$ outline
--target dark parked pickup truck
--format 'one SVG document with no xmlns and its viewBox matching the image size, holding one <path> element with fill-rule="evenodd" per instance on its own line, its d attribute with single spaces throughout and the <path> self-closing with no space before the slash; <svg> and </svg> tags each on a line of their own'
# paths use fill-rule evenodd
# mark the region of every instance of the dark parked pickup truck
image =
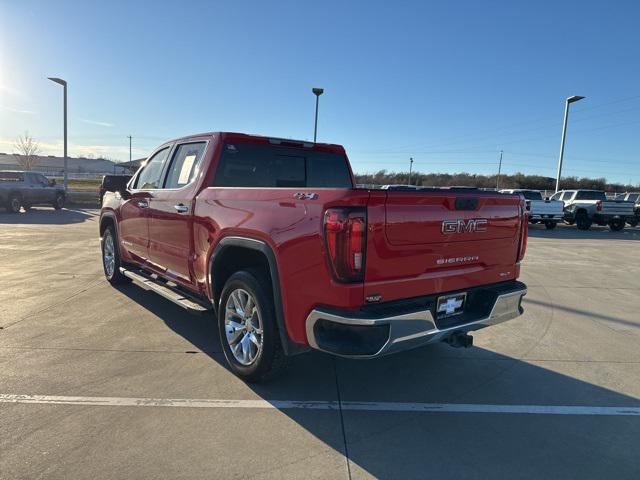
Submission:
<svg viewBox="0 0 640 480">
<path fill-rule="evenodd" d="M 281 366 L 285 357 L 312 348 L 344 357 L 370 358 L 442 340 L 458 347 L 472 344 L 468 332 L 515 318 L 522 313 L 521 301 L 527 287 L 517 280 L 527 241 L 527 214 L 522 196 L 457 188 L 408 191 L 356 189 L 349 162 L 342 146 L 231 133 L 207 133 L 169 141 L 153 152 L 122 192 L 105 192 L 99 225 L 105 276 L 112 284 L 133 280 L 192 311 L 215 312 L 222 348 L 232 371 L 247 381 L 259 381 L 271 375 Z"/>
<path fill-rule="evenodd" d="M 55 180 L 50 180 L 40 173 L 31 172 L 9 171 L 0 171 L 0 205 L 5 207 L 8 212 L 15 213 L 19 213 L 21 206 L 26 210 L 35 205 L 51 205 L 56 209 L 60 209 L 64 206 L 65 200 L 65 192 L 63 187 L 56 184 Z"/>
</svg>

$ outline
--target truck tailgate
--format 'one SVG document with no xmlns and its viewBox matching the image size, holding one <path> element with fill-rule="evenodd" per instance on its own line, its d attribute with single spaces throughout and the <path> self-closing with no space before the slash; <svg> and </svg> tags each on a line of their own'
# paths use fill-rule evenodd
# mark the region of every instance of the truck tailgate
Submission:
<svg viewBox="0 0 640 480">
<path fill-rule="evenodd" d="M 371 193 L 368 211 L 369 232 L 367 240 L 367 255 L 365 281 L 365 299 L 380 296 L 382 301 L 387 301 L 469 288 L 475 286 L 515 279 L 519 275 L 517 261 L 521 227 L 521 201 L 519 196 L 477 191 L 434 190 L 417 192 L 393 191 Z"/>
</svg>

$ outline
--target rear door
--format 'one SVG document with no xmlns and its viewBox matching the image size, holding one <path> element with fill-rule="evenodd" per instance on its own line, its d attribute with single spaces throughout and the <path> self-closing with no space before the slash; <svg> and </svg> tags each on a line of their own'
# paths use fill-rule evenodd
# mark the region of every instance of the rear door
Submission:
<svg viewBox="0 0 640 480">
<path fill-rule="evenodd" d="M 193 283 L 190 267 L 192 247 L 191 239 L 194 197 L 201 165 L 209 142 L 209 137 L 175 144 L 170 160 L 165 172 L 161 188 L 154 190 L 149 199 L 149 261 L 166 275 L 187 284 Z"/>
<path fill-rule="evenodd" d="M 385 301 L 461 289 L 515 279 L 517 275 L 516 267 L 521 229 L 521 196 L 483 192 L 458 192 L 444 189 L 414 193 L 406 192 L 372 192 L 369 207 L 369 234 L 367 244 L 365 295 L 381 295 Z"/>
</svg>

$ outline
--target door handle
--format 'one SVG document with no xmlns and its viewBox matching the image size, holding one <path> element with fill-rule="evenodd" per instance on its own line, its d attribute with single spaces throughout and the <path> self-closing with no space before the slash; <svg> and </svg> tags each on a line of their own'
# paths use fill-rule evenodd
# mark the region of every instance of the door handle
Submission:
<svg viewBox="0 0 640 480">
<path fill-rule="evenodd" d="M 174 209 L 178 212 L 180 213 L 184 213 L 188 212 L 189 208 L 189 207 L 182 204 L 176 204 L 178 205 L 174 205 Z"/>
<path fill-rule="evenodd" d="M 144 208 L 149 208 L 149 205 L 147 201 L 141 200 L 143 201 L 138 201 L 137 204 L 138 207 L 141 208 L 146 209 Z"/>
</svg>

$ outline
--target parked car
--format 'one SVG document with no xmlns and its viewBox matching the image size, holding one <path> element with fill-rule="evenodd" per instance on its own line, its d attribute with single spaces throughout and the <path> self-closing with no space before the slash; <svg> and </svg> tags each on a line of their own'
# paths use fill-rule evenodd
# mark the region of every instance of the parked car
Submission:
<svg viewBox="0 0 640 480">
<path fill-rule="evenodd" d="M 592 190 L 564 190 L 556 193 L 550 198 L 553 200 L 562 200 L 565 206 L 564 211 L 564 219 L 569 224 L 576 224 L 578 229 L 584 230 L 588 230 L 593 223 L 603 226 L 607 224 L 612 231 L 618 231 L 623 229 L 626 221 L 634 218 L 634 203 L 621 200 L 607 200 L 606 196 L 604 191 Z"/>
<path fill-rule="evenodd" d="M 631 218 L 627 218 L 627 222 L 630 226 L 635 227 L 640 223 L 640 192 L 629 192 L 617 195 L 615 200 L 620 200 L 629 201 L 634 203 L 634 207 L 635 215 Z"/>
<path fill-rule="evenodd" d="M 101 184 L 98 190 L 100 205 L 102 204 L 104 193 L 108 191 L 113 192 L 117 191 L 121 192 L 126 190 L 126 186 L 128 182 L 132 177 L 132 175 L 126 175 L 122 174 L 116 175 L 108 174 L 110 175 L 104 175 L 102 179 Z"/>
<path fill-rule="evenodd" d="M 40 173 L 19 171 L 0 171 L 0 205 L 4 206 L 8 212 L 14 213 L 18 213 L 22 206 L 26 211 L 35 205 L 52 205 L 55 209 L 59 209 L 63 208 L 66 198 L 64 188 L 56 184 L 55 180 L 50 180 Z"/>
<path fill-rule="evenodd" d="M 222 349 L 232 372 L 250 382 L 267 378 L 281 367 L 286 356 L 314 349 L 345 357 L 370 358 L 444 340 L 454 346 L 471 346 L 472 337 L 467 332 L 512 319 L 522 314 L 521 300 L 527 287 L 517 280 L 527 244 L 527 215 L 522 197 L 493 192 L 423 189 L 418 191 L 358 190 L 343 146 L 229 133 L 210 133 L 172 140 L 160 146 L 133 177 L 124 192 L 105 193 L 99 224 L 105 277 L 113 284 L 134 280 L 190 311 L 215 312 Z"/>
<path fill-rule="evenodd" d="M 500 193 L 519 194 L 524 196 L 527 207 L 529 211 L 529 219 L 530 223 L 536 223 L 540 222 L 544 224 L 547 229 L 554 229 L 559 221 L 562 221 L 564 217 L 564 205 L 562 201 L 558 200 L 543 199 L 541 192 L 537 190 L 523 189 L 502 189 Z"/>
</svg>

